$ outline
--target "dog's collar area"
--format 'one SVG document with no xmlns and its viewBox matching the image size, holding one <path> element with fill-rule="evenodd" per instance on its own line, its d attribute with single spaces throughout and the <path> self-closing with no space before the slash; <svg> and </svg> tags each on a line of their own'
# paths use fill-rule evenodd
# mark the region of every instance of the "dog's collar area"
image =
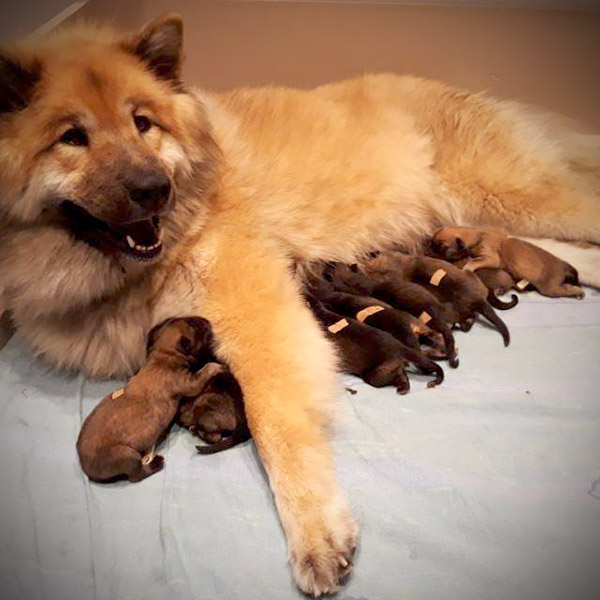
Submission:
<svg viewBox="0 0 600 600">
<path fill-rule="evenodd" d="M 162 252 L 162 229 L 159 216 L 157 216 L 144 220 L 112 227 L 107 223 L 93 216 L 89 212 L 72 201 L 66 200 L 61 203 L 61 220 L 75 238 L 85 242 L 106 254 L 113 254 L 118 251 L 136 260 L 149 261 L 157 257 Z"/>
</svg>

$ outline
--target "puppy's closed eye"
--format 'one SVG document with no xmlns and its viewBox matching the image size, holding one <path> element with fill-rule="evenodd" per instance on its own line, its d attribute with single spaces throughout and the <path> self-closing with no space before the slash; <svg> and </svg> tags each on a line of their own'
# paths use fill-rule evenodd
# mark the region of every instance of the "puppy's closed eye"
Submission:
<svg viewBox="0 0 600 600">
<path fill-rule="evenodd" d="M 190 355 L 193 349 L 191 340 L 183 334 L 177 344 L 177 350 L 186 355 Z"/>
</svg>

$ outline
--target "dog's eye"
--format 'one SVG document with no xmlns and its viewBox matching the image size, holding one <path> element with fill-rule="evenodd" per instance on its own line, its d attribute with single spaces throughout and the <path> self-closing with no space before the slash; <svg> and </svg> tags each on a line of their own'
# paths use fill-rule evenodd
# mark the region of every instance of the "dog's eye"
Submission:
<svg viewBox="0 0 600 600">
<path fill-rule="evenodd" d="M 84 129 L 77 127 L 73 127 L 65 132 L 60 138 L 60 142 L 70 145 L 75 146 L 87 146 L 89 142 L 87 135 Z"/>
<path fill-rule="evenodd" d="M 137 128 L 140 133 L 145 133 L 151 128 L 152 124 L 151 120 L 147 116 L 138 115 L 134 117 L 134 122 Z"/>
</svg>

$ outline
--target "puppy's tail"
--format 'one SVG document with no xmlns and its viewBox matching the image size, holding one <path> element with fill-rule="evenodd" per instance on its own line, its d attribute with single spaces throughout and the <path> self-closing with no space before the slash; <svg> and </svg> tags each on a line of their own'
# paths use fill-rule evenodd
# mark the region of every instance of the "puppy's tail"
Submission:
<svg viewBox="0 0 600 600">
<path fill-rule="evenodd" d="M 568 265 L 565 276 L 564 283 L 579 286 L 579 280 L 578 271 L 572 265 Z"/>
<path fill-rule="evenodd" d="M 510 343 L 510 334 L 506 325 L 498 316 L 488 302 L 483 302 L 480 307 L 480 311 L 482 315 L 492 323 L 497 329 L 503 337 L 504 345 L 506 348 Z"/>
<path fill-rule="evenodd" d="M 424 356 L 421 352 L 410 347 L 406 346 L 404 350 L 404 358 L 405 358 L 413 363 L 422 371 L 427 374 L 435 374 L 435 379 L 428 382 L 427 387 L 433 387 L 442 383 L 444 379 L 444 371 L 438 364 Z"/>
<path fill-rule="evenodd" d="M 234 431 L 232 435 L 223 439 L 222 441 L 215 444 L 199 445 L 195 446 L 199 454 L 207 455 L 217 453 L 231 448 L 250 439 L 250 432 L 246 427 L 241 431 Z"/>
<path fill-rule="evenodd" d="M 519 301 L 517 296 L 515 294 L 511 294 L 511 300 L 507 302 L 501 301 L 496 295 L 493 290 L 490 289 L 488 295 L 488 302 L 495 308 L 501 310 L 507 310 L 512 308 L 517 305 Z"/>
</svg>

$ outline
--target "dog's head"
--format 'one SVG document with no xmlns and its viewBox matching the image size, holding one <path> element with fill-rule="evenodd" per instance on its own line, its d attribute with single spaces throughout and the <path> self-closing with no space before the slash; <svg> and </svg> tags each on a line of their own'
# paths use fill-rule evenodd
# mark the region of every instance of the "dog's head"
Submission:
<svg viewBox="0 0 600 600">
<path fill-rule="evenodd" d="M 183 89 L 180 79 L 182 44 L 182 21 L 178 15 L 168 15 L 152 22 L 138 35 L 121 35 L 111 30 L 96 27 L 76 26 L 54 34 L 46 39 L 30 40 L 0 52 L 0 217 L 23 229 L 50 222 L 69 231 L 77 241 L 82 241 L 104 253 L 135 260 L 152 261 L 162 253 L 161 228 L 176 199 L 176 191 L 206 157 L 203 136 L 208 128 L 201 104 Z"/>
</svg>

